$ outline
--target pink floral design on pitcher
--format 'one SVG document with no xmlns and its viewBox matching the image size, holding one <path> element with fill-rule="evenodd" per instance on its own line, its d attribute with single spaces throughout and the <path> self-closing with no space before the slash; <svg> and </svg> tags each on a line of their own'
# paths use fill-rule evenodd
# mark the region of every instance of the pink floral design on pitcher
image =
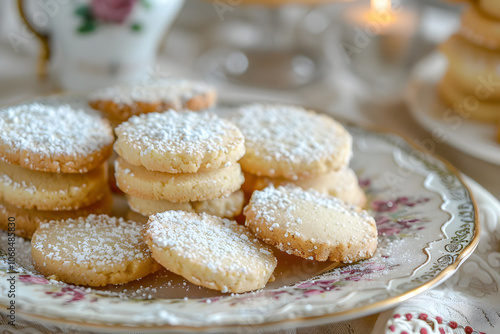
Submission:
<svg viewBox="0 0 500 334">
<path fill-rule="evenodd" d="M 80 18 L 81 22 L 76 31 L 80 34 L 87 34 L 95 32 L 99 26 L 112 24 L 119 25 L 128 25 L 132 32 L 140 32 L 143 28 L 142 22 L 135 22 L 131 19 L 129 20 L 134 7 L 138 3 L 140 3 L 141 7 L 148 10 L 152 9 L 152 3 L 148 0 L 91 0 L 90 2 L 76 7 L 74 14 Z"/>
<path fill-rule="evenodd" d="M 137 0 L 92 0 L 91 5 L 91 10 L 95 18 L 105 21 L 121 24 L 125 21 L 130 14 L 132 10 L 134 5 Z"/>
</svg>

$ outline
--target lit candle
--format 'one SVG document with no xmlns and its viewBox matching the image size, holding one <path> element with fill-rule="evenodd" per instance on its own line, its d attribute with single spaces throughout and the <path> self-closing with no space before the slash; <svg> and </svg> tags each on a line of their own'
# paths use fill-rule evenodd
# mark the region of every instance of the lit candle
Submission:
<svg viewBox="0 0 500 334">
<path fill-rule="evenodd" d="M 393 7 L 390 0 L 371 0 L 371 6 L 354 6 L 348 7 L 343 16 L 346 23 L 355 27 L 362 28 L 367 35 L 377 35 L 391 33 L 396 33 L 399 35 L 413 33 L 416 23 L 416 16 L 413 12 L 403 9 L 402 3 L 396 3 Z"/>
<path fill-rule="evenodd" d="M 371 84 L 373 89 L 394 90 L 389 86 L 399 87 L 406 71 L 405 64 L 409 57 L 410 44 L 417 26 L 417 16 L 415 12 L 403 7 L 402 3 L 389 0 L 371 0 L 371 5 L 351 5 L 347 7 L 342 16 L 344 25 L 342 31 L 341 43 L 347 60 L 351 65 L 351 69 L 366 82 Z"/>
<path fill-rule="evenodd" d="M 379 12 L 390 11 L 391 9 L 391 1 L 389 0 L 371 0 L 371 7 L 373 11 Z"/>
</svg>

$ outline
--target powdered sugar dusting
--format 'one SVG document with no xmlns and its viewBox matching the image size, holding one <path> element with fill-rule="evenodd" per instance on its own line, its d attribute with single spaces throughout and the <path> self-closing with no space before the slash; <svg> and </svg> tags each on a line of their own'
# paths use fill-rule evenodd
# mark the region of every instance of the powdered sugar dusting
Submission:
<svg viewBox="0 0 500 334">
<path fill-rule="evenodd" d="M 50 106 L 37 103 L 31 103 L 7 108 L 0 110 L 0 145 L 7 147 L 8 152 L 27 152 L 47 158 L 60 155 L 75 157 L 84 157 L 93 153 L 112 143 L 114 138 L 110 126 L 96 113 L 79 109 L 74 109 L 68 105 Z"/>
<path fill-rule="evenodd" d="M 46 254 L 46 258 L 55 261 L 62 261 L 66 264 L 90 264 L 94 266 L 112 266 L 116 263 L 150 258 L 150 253 L 141 236 L 141 225 L 131 221 L 126 221 L 121 218 L 109 217 L 105 215 L 91 215 L 85 218 L 71 219 L 63 221 L 52 221 L 48 223 L 41 224 L 39 229 L 36 233 L 36 240 L 31 246 Z"/>
<path fill-rule="evenodd" d="M 27 192 L 33 195 L 37 192 L 37 188 L 32 184 L 25 183 L 27 182 L 23 180 L 20 183 L 12 180 L 8 175 L 1 172 L 0 173 L 0 182 L 4 184 L 4 186 L 12 187 L 14 189 L 22 189 Z M 46 189 L 42 189 L 41 191 L 46 191 Z"/>
<path fill-rule="evenodd" d="M 165 103 L 176 109 L 181 109 L 186 102 L 196 96 L 215 91 L 215 88 L 203 82 L 181 79 L 167 78 L 153 80 L 149 83 L 141 85 L 121 85 L 105 88 L 94 92 L 89 95 L 89 100 L 94 101 L 101 100 L 112 101 L 117 104 L 122 105 L 131 105 L 136 102 L 157 103 Z"/>
<path fill-rule="evenodd" d="M 299 187 L 291 185 L 281 186 L 276 188 L 272 185 L 267 187 L 261 191 L 255 191 L 252 196 L 252 203 L 259 207 L 259 214 L 263 215 L 268 211 L 284 210 L 290 218 L 290 224 L 298 225 L 302 225 L 302 218 L 294 216 L 293 213 L 296 209 L 296 203 L 301 202 L 306 202 L 316 206 L 335 210 L 344 214 L 352 216 L 367 216 L 366 210 L 360 213 L 355 211 L 355 207 L 346 204 L 336 197 L 323 194 L 313 189 L 305 190 Z M 270 227 L 279 227 L 278 223 L 273 223 Z"/>
<path fill-rule="evenodd" d="M 245 138 L 246 150 L 257 157 L 267 160 L 272 158 L 280 161 L 296 163 L 303 163 L 316 161 L 323 157 L 333 156 L 338 153 L 341 148 L 351 144 L 352 139 L 345 129 L 332 119 L 325 116 L 306 111 L 303 107 L 274 104 L 252 104 L 237 109 L 235 113 L 228 115 L 229 119 L 239 126 Z"/>
<path fill-rule="evenodd" d="M 207 214 L 188 214 L 182 211 L 168 211 L 150 216 L 148 231 L 152 237 L 154 244 L 158 247 L 166 247 L 188 260 L 201 261 L 210 271 L 224 271 L 236 276 L 246 275 L 263 270 L 273 270 L 277 262 L 269 248 L 256 239 L 250 231 L 231 220 L 218 218 Z"/>
<path fill-rule="evenodd" d="M 135 116 L 118 126 L 115 130 L 119 140 L 124 140 L 141 149 L 141 155 L 146 155 L 153 150 L 170 154 L 186 154 L 198 156 L 220 152 L 226 153 L 244 145 L 243 136 L 237 127 L 228 121 L 220 118 L 211 113 L 189 112 L 180 113 L 173 110 L 162 113 L 152 113 Z"/>
<path fill-rule="evenodd" d="M 292 185 L 278 187 L 270 186 L 261 191 L 255 191 L 251 197 L 251 205 L 244 210 L 252 210 L 256 219 L 264 221 L 271 232 L 278 228 L 285 231 L 285 238 L 304 237 L 312 242 L 316 242 L 315 237 L 328 238 L 327 234 L 332 233 L 338 236 L 345 236 L 347 243 L 349 238 L 353 240 L 370 239 L 376 236 L 374 228 L 376 221 L 365 211 L 357 212 L 355 207 L 346 204 L 336 197 L 322 194 L 312 189 L 307 191 Z M 329 210 L 329 215 L 323 217 L 325 210 Z M 314 228 L 321 230 L 319 234 Z M 329 222 L 323 221 L 325 218 Z"/>
</svg>

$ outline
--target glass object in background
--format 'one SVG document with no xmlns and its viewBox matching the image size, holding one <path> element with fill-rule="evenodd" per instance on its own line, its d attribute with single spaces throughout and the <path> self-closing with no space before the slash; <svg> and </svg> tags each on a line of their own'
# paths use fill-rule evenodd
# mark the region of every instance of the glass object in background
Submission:
<svg viewBox="0 0 500 334">
<path fill-rule="evenodd" d="M 368 87 L 370 97 L 393 98 L 401 94 L 404 87 L 411 64 L 414 60 L 412 56 L 415 47 L 414 40 L 417 31 L 418 19 L 418 14 L 415 8 L 400 0 L 392 2 L 388 0 L 371 0 L 370 4 L 366 1 L 349 4 L 342 13 L 343 27 L 341 33 L 341 44 L 351 71 Z"/>
<path fill-rule="evenodd" d="M 182 5 L 184 0 L 84 0 L 68 1 L 63 4 L 56 2 L 42 5 L 31 15 L 24 13 L 24 1 L 18 0 L 20 12 L 28 25 L 42 42 L 42 57 L 39 71 L 43 74 L 50 59 L 49 73 L 63 90 L 89 90 L 118 83 L 138 81 L 148 77 L 148 70 L 154 67 L 158 48 L 165 31 L 174 20 Z M 47 34 L 39 31 L 45 29 Z"/>
<path fill-rule="evenodd" d="M 210 77 L 235 83 L 266 88 L 283 89 L 298 87 L 312 82 L 321 75 L 323 63 L 321 48 L 303 42 L 298 37 L 303 29 L 304 20 L 314 5 L 321 3 L 328 2 L 328 0 L 293 0 L 289 1 L 281 0 L 266 1 L 260 0 L 242 0 L 237 6 L 225 11 L 218 10 L 219 21 L 215 23 L 209 31 L 210 46 L 199 60 L 200 69 Z M 213 2 L 215 11 L 217 3 Z"/>
</svg>

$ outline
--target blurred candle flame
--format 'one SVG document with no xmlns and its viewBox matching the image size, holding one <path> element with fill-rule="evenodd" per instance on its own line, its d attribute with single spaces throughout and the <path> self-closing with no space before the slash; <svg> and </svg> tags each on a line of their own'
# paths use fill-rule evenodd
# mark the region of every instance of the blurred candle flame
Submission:
<svg viewBox="0 0 500 334">
<path fill-rule="evenodd" d="M 372 11 L 379 12 L 386 12 L 391 10 L 391 0 L 371 0 L 371 7 Z"/>
<path fill-rule="evenodd" d="M 391 0 L 371 0 L 371 7 L 367 14 L 367 20 L 370 22 L 377 22 L 381 24 L 383 28 L 385 28 L 393 23 L 397 19 L 392 11 Z"/>
</svg>

